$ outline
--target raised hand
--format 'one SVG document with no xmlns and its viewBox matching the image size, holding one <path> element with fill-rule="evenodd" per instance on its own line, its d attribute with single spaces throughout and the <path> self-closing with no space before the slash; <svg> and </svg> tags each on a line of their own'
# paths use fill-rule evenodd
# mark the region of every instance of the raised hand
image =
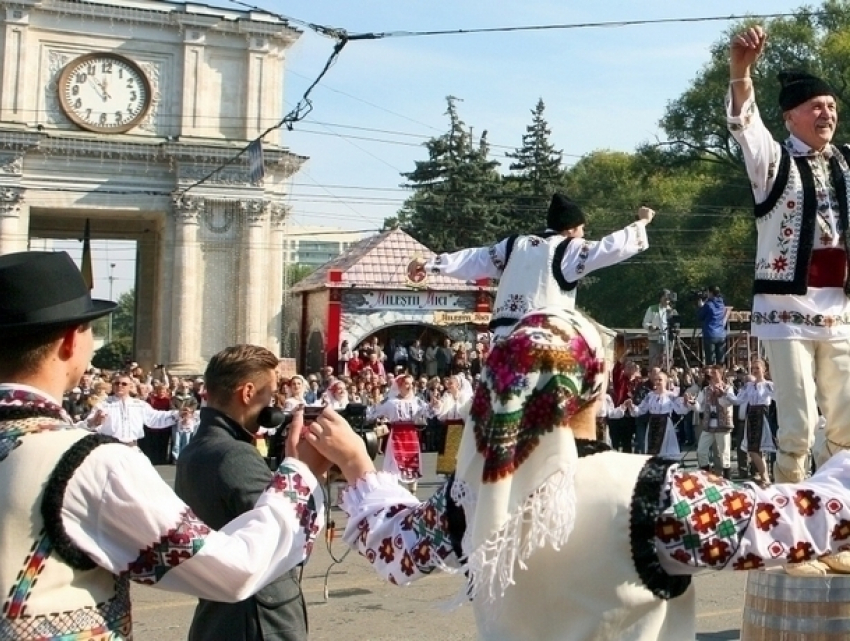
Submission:
<svg viewBox="0 0 850 641">
<path fill-rule="evenodd" d="M 764 48 L 768 36 L 760 26 L 756 25 L 737 34 L 731 39 L 730 48 L 730 68 L 733 78 L 738 78 L 748 71 L 750 67 L 756 63 Z"/>
<path fill-rule="evenodd" d="M 643 206 L 639 208 L 639 209 L 636 215 L 637 220 L 644 221 L 648 224 L 652 221 L 654 217 L 656 212 L 648 207 Z"/>
<path fill-rule="evenodd" d="M 321 454 L 339 467 L 348 482 L 352 483 L 366 474 L 375 470 L 374 466 L 368 455 L 365 445 L 359 435 L 355 433 L 344 418 L 330 408 L 325 408 L 316 420 L 308 426 L 305 438 Z"/>
</svg>

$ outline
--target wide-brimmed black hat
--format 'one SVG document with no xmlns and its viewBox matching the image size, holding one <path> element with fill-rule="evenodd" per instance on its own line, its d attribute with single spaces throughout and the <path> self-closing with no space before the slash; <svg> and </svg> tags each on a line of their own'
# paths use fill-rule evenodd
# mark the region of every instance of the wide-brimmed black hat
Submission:
<svg viewBox="0 0 850 641">
<path fill-rule="evenodd" d="M 89 289 L 80 271 L 66 252 L 45 252 L 27 251 L 0 256 L 0 337 L 22 335 L 84 323 L 108 314 L 116 308 L 116 303 L 102 300 L 92 300 Z"/>
<path fill-rule="evenodd" d="M 836 99 L 836 93 L 826 81 L 818 77 L 803 71 L 784 71 L 777 74 L 781 87 L 778 100 L 781 110 L 787 111 L 800 105 L 814 97 L 828 95 Z"/>
<path fill-rule="evenodd" d="M 552 198 L 547 215 L 547 227 L 557 232 L 561 232 L 565 230 L 572 229 L 586 223 L 584 214 L 579 206 L 565 195 L 560 193 L 555 193 Z"/>
</svg>

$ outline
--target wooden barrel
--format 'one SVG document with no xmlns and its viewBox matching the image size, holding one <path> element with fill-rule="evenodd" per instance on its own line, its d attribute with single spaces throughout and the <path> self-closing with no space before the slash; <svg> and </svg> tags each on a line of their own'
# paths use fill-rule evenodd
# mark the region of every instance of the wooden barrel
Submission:
<svg viewBox="0 0 850 641">
<path fill-rule="evenodd" d="M 800 577 L 788 575 L 781 570 L 749 571 L 748 576 L 741 634 L 741 641 L 847 641 L 850 637 L 850 575 L 833 575 L 818 577 Z"/>
</svg>

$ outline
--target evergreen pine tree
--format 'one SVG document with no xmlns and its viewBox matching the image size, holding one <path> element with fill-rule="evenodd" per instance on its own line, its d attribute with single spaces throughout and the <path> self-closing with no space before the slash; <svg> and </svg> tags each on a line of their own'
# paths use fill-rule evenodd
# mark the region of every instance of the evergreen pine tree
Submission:
<svg viewBox="0 0 850 641">
<path fill-rule="evenodd" d="M 532 112 L 532 123 L 526 127 L 526 132 L 522 137 L 522 145 L 513 152 L 506 152 L 506 156 L 514 161 L 508 167 L 515 174 L 509 178 L 510 202 L 509 210 L 510 224 L 514 232 L 529 232 L 542 229 L 545 218 L 541 215 L 547 208 L 553 192 L 563 183 L 562 152 L 556 149 L 550 141 L 551 130 L 544 116 L 545 105 L 541 97 Z"/>
<path fill-rule="evenodd" d="M 449 129 L 445 134 L 431 139 L 425 143 L 428 154 L 428 160 L 416 161 L 414 170 L 401 174 L 407 181 L 403 186 L 413 190 L 413 195 L 406 200 L 396 219 L 386 221 L 397 224 L 425 245 L 437 252 L 454 251 L 461 248 L 491 244 L 499 239 L 505 228 L 503 212 L 502 179 L 496 169 L 500 163 L 490 158 L 485 130 L 475 145 L 472 133 L 460 118 L 457 108 L 458 98 L 448 96 L 446 114 L 449 118 Z"/>
</svg>

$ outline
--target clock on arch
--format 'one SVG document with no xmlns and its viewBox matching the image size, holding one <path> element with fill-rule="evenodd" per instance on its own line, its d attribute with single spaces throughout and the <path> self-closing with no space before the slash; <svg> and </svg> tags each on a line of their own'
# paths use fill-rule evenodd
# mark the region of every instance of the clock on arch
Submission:
<svg viewBox="0 0 850 641">
<path fill-rule="evenodd" d="M 98 133 L 124 133 L 136 127 L 145 117 L 150 109 L 152 98 L 151 84 L 141 67 L 129 58 L 114 53 L 104 52 L 83 55 L 69 62 L 62 70 L 59 77 L 58 88 L 61 108 L 68 118 L 81 128 Z"/>
</svg>

